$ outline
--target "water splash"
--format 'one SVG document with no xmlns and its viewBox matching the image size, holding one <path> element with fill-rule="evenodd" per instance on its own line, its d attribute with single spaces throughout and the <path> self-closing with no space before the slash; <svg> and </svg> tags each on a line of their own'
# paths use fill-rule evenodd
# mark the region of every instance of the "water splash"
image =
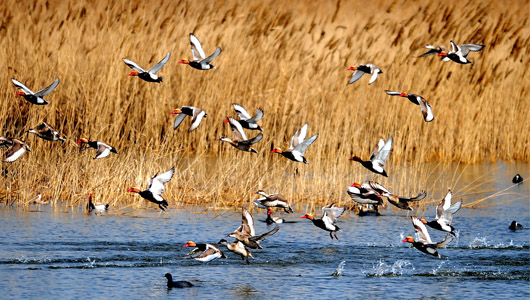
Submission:
<svg viewBox="0 0 530 300">
<path fill-rule="evenodd" d="M 332 275 L 333 276 L 337 277 L 342 275 L 342 271 L 343 272 L 346 261 L 341 261 Z"/>
<path fill-rule="evenodd" d="M 86 266 L 90 268 L 94 268 L 95 266 L 96 261 L 95 259 L 93 260 L 90 259 L 90 257 L 87 257 L 87 260 L 89 264 Z"/>
<path fill-rule="evenodd" d="M 404 272 L 410 266 L 411 271 L 415 270 L 410 261 L 406 260 L 397 260 L 390 266 L 383 261 L 381 259 L 377 264 L 373 265 L 372 269 L 374 272 L 369 272 L 361 271 L 368 277 L 374 277 L 397 276 L 402 276 Z"/>
<path fill-rule="evenodd" d="M 437 267 L 432 270 L 432 275 L 437 275 L 441 269 L 442 267 L 446 262 L 444 261 L 442 261 Z"/>
</svg>

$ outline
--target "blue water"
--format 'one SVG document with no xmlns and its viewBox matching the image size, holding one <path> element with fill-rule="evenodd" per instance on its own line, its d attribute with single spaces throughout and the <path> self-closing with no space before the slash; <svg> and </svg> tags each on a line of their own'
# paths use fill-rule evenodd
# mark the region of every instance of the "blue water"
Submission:
<svg viewBox="0 0 530 300">
<path fill-rule="evenodd" d="M 237 256 L 224 249 L 228 258 L 205 263 L 183 258 L 190 249 L 181 247 L 188 241 L 215 243 L 238 226 L 241 218 L 239 209 L 207 211 L 201 208 L 171 209 L 161 214 L 155 208 L 136 210 L 111 210 L 105 215 L 86 215 L 83 210 L 62 207 L 32 206 L 28 208 L 0 207 L 0 299 L 141 299 L 154 298 L 191 299 L 254 299 L 353 298 L 456 299 L 464 298 L 497 299 L 501 298 L 530 299 L 530 230 L 510 231 L 508 227 L 513 218 L 530 229 L 530 182 L 526 182 L 480 204 L 488 204 L 480 209 L 463 208 L 454 216 L 453 223 L 460 237 L 439 251 L 443 258 L 438 259 L 419 252 L 400 241 L 407 235 L 415 235 L 406 211 L 385 210 L 380 217 L 359 217 L 350 211 L 339 219 L 339 241 L 331 240 L 328 233 L 317 228 L 309 220 L 299 218 L 306 212 L 299 211 L 282 217 L 294 223 L 280 224 L 280 231 L 262 243 L 265 249 L 253 251 L 254 259 L 247 265 Z M 167 289 L 164 275 L 171 272 L 176 280 L 189 280 L 197 286 L 189 289 Z M 254 210 L 257 233 L 272 229 L 261 221 L 267 217 L 264 210 Z M 512 185 L 504 170 L 498 170 L 497 191 Z M 492 193 L 489 189 L 482 194 L 478 193 L 463 199 L 465 203 Z M 434 241 L 442 240 L 445 233 L 429 230 Z M 424 213 L 430 220 L 434 215 L 434 203 Z M 331 276 L 343 260 L 343 269 L 339 276 Z"/>
</svg>

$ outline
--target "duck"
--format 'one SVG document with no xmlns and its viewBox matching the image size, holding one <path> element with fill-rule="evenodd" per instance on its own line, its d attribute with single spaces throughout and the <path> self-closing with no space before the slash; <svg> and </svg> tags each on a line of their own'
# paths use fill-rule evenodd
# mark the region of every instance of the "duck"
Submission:
<svg viewBox="0 0 530 300">
<path fill-rule="evenodd" d="M 206 57 L 205 53 L 199 40 L 194 34 L 190 33 L 189 36 L 192 54 L 193 56 L 193 60 L 184 59 L 178 62 L 181 64 L 188 64 L 189 66 L 199 70 L 206 70 L 215 69 L 216 67 L 210 64 L 221 52 L 221 48 L 218 47 L 212 55 Z"/>
<path fill-rule="evenodd" d="M 134 187 L 126 191 L 129 192 L 138 193 L 140 196 L 149 201 L 159 205 L 159 208 L 163 211 L 168 208 L 168 202 L 161 196 L 164 192 L 165 188 L 165 184 L 170 181 L 174 174 L 175 167 L 173 167 L 165 172 L 161 174 L 156 174 L 148 180 L 148 188 L 142 191 L 138 188 Z"/>
<path fill-rule="evenodd" d="M 434 220 L 428 222 L 425 218 L 420 218 L 421 222 L 430 227 L 438 230 L 448 232 L 454 236 L 456 236 L 455 231 L 454 233 L 455 227 L 451 226 L 452 220 L 452 215 L 455 214 L 461 207 L 462 203 L 461 199 L 458 203 L 451 204 L 452 197 L 452 193 L 450 188 L 448 192 L 438 205 L 436 209 L 436 216 Z"/>
<path fill-rule="evenodd" d="M 513 177 L 512 182 L 512 183 L 517 184 L 522 183 L 524 181 L 523 177 L 519 174 L 517 174 Z"/>
<path fill-rule="evenodd" d="M 272 143 L 271 148 L 271 153 L 278 153 L 287 158 L 293 161 L 298 162 L 302 162 L 306 165 L 308 163 L 306 158 L 304 156 L 305 152 L 310 145 L 318 138 L 318 134 L 313 135 L 313 136 L 306 140 L 304 139 L 307 133 L 307 129 L 308 125 L 306 122 L 300 129 L 296 131 L 295 135 L 291 138 L 291 144 L 289 149 L 285 151 L 278 147 L 274 147 Z"/>
<path fill-rule="evenodd" d="M 148 82 L 152 82 L 161 83 L 164 77 L 156 75 L 161 69 L 168 61 L 170 57 L 170 52 L 168 52 L 166 56 L 158 63 L 156 64 L 147 71 L 142 68 L 134 62 L 128 59 L 123 59 L 124 63 L 133 70 L 128 76 L 137 76 L 141 79 Z"/>
<path fill-rule="evenodd" d="M 378 67 L 373 64 L 362 64 L 356 67 L 354 65 L 346 70 L 353 70 L 355 71 L 352 75 L 348 83 L 349 84 L 351 84 L 355 82 L 361 78 L 364 74 L 371 74 L 371 78 L 368 84 L 372 84 L 377 79 L 378 75 L 379 74 L 383 73 Z"/>
<path fill-rule="evenodd" d="M 29 102 L 36 105 L 46 105 L 50 103 L 43 98 L 43 97 L 49 94 L 58 86 L 59 82 L 58 78 L 50 85 L 36 92 L 31 91 L 31 90 L 19 81 L 14 78 L 11 79 L 15 86 L 22 91 L 17 92 L 15 96 L 21 96 Z"/>
<path fill-rule="evenodd" d="M 450 242 L 453 240 L 453 235 L 447 234 L 444 241 L 437 243 L 433 243 L 428 232 L 426 227 L 420 220 L 413 216 L 412 215 L 411 219 L 416 232 L 419 238 L 416 242 L 413 237 L 409 236 L 402 240 L 402 242 L 407 242 L 411 243 L 413 247 L 427 254 L 440 258 L 442 256 L 437 252 L 437 248 L 446 246 Z"/>
<path fill-rule="evenodd" d="M 256 149 L 250 147 L 257 143 L 262 139 L 263 135 L 260 133 L 256 136 L 254 138 L 248 139 L 240 123 L 236 120 L 232 118 L 227 118 L 227 122 L 228 122 L 231 128 L 234 135 L 234 139 L 232 140 L 226 137 L 219 138 L 219 141 L 227 142 L 228 143 L 239 150 L 254 153 L 259 153 Z"/>
<path fill-rule="evenodd" d="M 233 232 L 227 235 L 241 242 L 247 247 L 253 249 L 264 249 L 261 245 L 261 241 L 279 231 L 279 227 L 277 226 L 273 229 L 265 233 L 260 235 L 256 235 L 254 227 L 254 220 L 252 216 L 244 206 L 242 209 L 242 224 Z"/>
<path fill-rule="evenodd" d="M 388 177 L 387 173 L 384 169 L 384 165 L 390 153 L 392 146 L 392 135 L 386 142 L 381 138 L 378 143 L 378 144 L 367 161 L 362 160 L 359 156 L 354 156 L 349 160 L 359 162 L 367 169 L 375 173 L 383 176 Z"/>
<path fill-rule="evenodd" d="M 518 222 L 514 220 L 514 222 L 513 220 L 509 227 L 510 230 L 515 231 L 520 230 L 524 228 L 523 225 L 519 224 Z"/>
<path fill-rule="evenodd" d="M 93 211 L 97 214 L 98 213 L 105 212 L 107 209 L 108 211 L 109 203 L 96 203 L 92 202 L 92 197 L 93 197 L 92 193 L 89 193 L 87 197 L 88 199 L 88 203 L 86 209 L 87 209 L 89 213 Z"/>
<path fill-rule="evenodd" d="M 49 204 L 49 201 L 47 200 L 42 200 L 42 194 L 38 194 L 35 198 L 32 199 L 27 203 L 32 204 L 41 205 L 45 205 Z"/>
<path fill-rule="evenodd" d="M 337 219 L 344 213 L 346 207 L 335 207 L 333 203 L 322 208 L 322 217 L 319 219 L 315 219 L 313 215 L 307 213 L 300 218 L 305 218 L 311 220 L 314 225 L 322 229 L 330 232 L 330 236 L 333 241 L 333 238 L 338 239 L 336 232 L 340 230 L 340 229 L 336 224 Z"/>
<path fill-rule="evenodd" d="M 388 197 L 387 198 L 388 202 L 397 207 L 401 209 L 408 210 L 413 210 L 412 206 L 412 203 L 417 202 L 425 198 L 426 196 L 426 192 L 424 191 L 420 191 L 420 193 L 415 197 L 400 197 L 392 194 Z"/>
<path fill-rule="evenodd" d="M 193 241 L 189 241 L 182 247 L 196 247 L 190 252 L 185 256 L 203 262 L 208 262 L 213 260 L 217 258 L 226 258 L 223 252 L 218 248 L 210 244 L 206 243 L 201 243 L 197 244 Z"/>
<path fill-rule="evenodd" d="M 442 59 L 448 58 L 448 59 L 460 64 L 468 64 L 472 62 L 467 59 L 467 57 L 471 51 L 476 52 L 480 51 L 486 46 L 475 44 L 463 44 L 459 46 L 451 40 L 452 50 L 448 52 L 444 51 L 437 54 L 442 57 Z"/>
<path fill-rule="evenodd" d="M 253 202 L 257 207 L 262 208 L 267 208 L 274 207 L 283 208 L 286 213 L 293 213 L 294 211 L 293 209 L 288 202 L 284 197 L 284 196 L 278 193 L 274 194 L 268 194 L 263 191 L 263 190 L 259 190 L 255 193 L 264 197 L 254 200 Z"/>
<path fill-rule="evenodd" d="M 203 118 L 207 117 L 207 113 L 200 108 L 191 106 L 183 106 L 172 111 L 171 110 L 171 114 L 177 114 L 174 123 L 174 130 L 176 130 L 179 126 L 186 116 L 192 117 L 190 128 L 187 131 L 190 132 L 196 129 L 200 124 Z"/>
<path fill-rule="evenodd" d="M 362 205 L 372 205 L 372 206 L 377 216 L 379 214 L 378 210 L 380 206 L 384 206 L 383 196 L 371 187 L 369 183 L 365 183 L 361 184 L 357 182 L 353 182 L 355 183 L 349 186 L 347 192 L 353 201 Z M 360 214 L 363 212 L 361 208 Z"/>
<path fill-rule="evenodd" d="M 251 130 L 256 130 L 263 131 L 262 129 L 257 123 L 262 120 L 264 113 L 262 109 L 261 108 L 257 108 L 256 110 L 256 114 L 254 116 L 250 116 L 250 115 L 243 106 L 239 105 L 240 104 L 232 103 L 233 107 L 237 114 L 239 119 L 239 122 L 243 128 Z M 225 120 L 226 123 L 229 120 Z"/>
<path fill-rule="evenodd" d="M 251 253 L 245 246 L 242 242 L 238 241 L 232 242 L 234 243 L 230 243 L 225 239 L 221 239 L 217 244 L 226 246 L 227 249 L 232 252 L 241 256 L 242 260 L 246 260 L 246 264 L 249 264 L 249 257 L 250 257 L 254 258 Z"/>
<path fill-rule="evenodd" d="M 414 94 L 410 94 L 403 92 L 398 92 L 386 90 L 384 91 L 389 95 L 394 96 L 405 97 L 407 98 L 413 103 L 420 106 L 421 111 L 425 122 L 429 122 L 433 121 L 434 117 L 432 111 L 432 109 L 430 105 L 422 96 Z"/>
<path fill-rule="evenodd" d="M 10 162 L 10 163 L 15 161 L 19 158 L 27 151 L 31 152 L 31 148 L 23 141 L 19 139 L 15 138 L 10 138 L 0 137 L 0 148 L 5 148 L 10 147 L 3 162 Z"/>
<path fill-rule="evenodd" d="M 110 155 L 111 152 L 117 154 L 118 154 L 118 151 L 113 147 L 103 142 L 99 141 L 89 141 L 88 139 L 84 138 L 80 138 L 76 143 L 80 144 L 80 149 L 83 151 L 89 149 L 97 149 L 96 156 L 92 159 L 101 159 L 106 157 Z"/>
<path fill-rule="evenodd" d="M 267 207 L 267 217 L 265 221 L 268 225 L 277 224 L 279 224 L 284 223 L 284 219 L 280 217 L 272 217 L 272 211 L 270 207 Z"/>
<path fill-rule="evenodd" d="M 56 141 L 60 140 L 62 142 L 66 141 L 66 137 L 62 136 L 60 136 L 58 132 L 52 127 L 45 122 L 44 122 L 39 125 L 33 129 L 28 130 L 27 133 L 32 133 L 43 139 L 50 141 Z"/>
<path fill-rule="evenodd" d="M 172 280 L 172 276 L 169 272 L 164 275 L 167 279 L 167 285 L 168 289 L 177 288 L 189 288 L 194 286 L 191 282 L 185 281 L 174 281 Z"/>
<path fill-rule="evenodd" d="M 444 47 L 446 46 L 435 45 L 437 46 L 431 45 L 427 45 L 422 48 L 429 49 L 427 52 L 417 57 L 419 58 L 428 56 L 433 55 L 437 55 L 442 52 L 448 52 L 448 48 Z M 448 58 L 445 60 L 449 60 Z"/>
</svg>

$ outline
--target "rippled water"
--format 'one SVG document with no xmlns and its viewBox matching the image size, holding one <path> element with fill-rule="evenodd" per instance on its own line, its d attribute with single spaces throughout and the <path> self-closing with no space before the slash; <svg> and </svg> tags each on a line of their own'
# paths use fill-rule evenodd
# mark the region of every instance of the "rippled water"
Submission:
<svg viewBox="0 0 530 300">
<path fill-rule="evenodd" d="M 228 259 L 218 259 L 206 264 L 182 257 L 191 249 L 182 247 L 188 240 L 215 243 L 240 224 L 240 210 L 228 210 L 204 213 L 202 209 L 170 210 L 161 214 L 154 210 L 131 210 L 128 214 L 84 215 L 82 210 L 33 206 L 27 211 L 22 208 L 1 208 L 0 213 L 0 290 L 2 299 L 89 299 L 204 298 L 252 299 L 353 298 L 363 297 L 378 298 L 497 298 L 530 299 L 530 230 L 510 231 L 508 227 L 513 218 L 530 228 L 530 181 L 511 189 L 509 194 L 492 198 L 486 204 L 504 203 L 475 209 L 461 209 L 454 218 L 454 225 L 458 230 L 459 238 L 440 251 L 443 257 L 439 259 L 424 254 L 400 241 L 407 235 L 413 235 L 413 228 L 406 212 L 387 210 L 379 217 L 361 217 L 348 213 L 339 219 L 339 241 L 331 240 L 327 233 L 313 226 L 309 220 L 299 218 L 304 212 L 282 216 L 293 223 L 281 224 L 279 232 L 262 243 L 265 249 L 252 251 L 255 258 L 246 266 L 239 257 L 225 250 Z M 194 288 L 166 290 L 165 272 L 173 273 L 174 280 L 188 280 L 195 284 Z M 511 186 L 509 170 L 498 170 L 497 190 Z M 263 221 L 267 216 L 262 209 L 255 217 L 257 221 L 256 231 L 260 233 L 270 229 Z M 444 233 L 429 230 L 434 241 L 443 239 Z M 430 207 L 425 215 L 430 218 L 434 215 L 434 207 Z"/>
</svg>

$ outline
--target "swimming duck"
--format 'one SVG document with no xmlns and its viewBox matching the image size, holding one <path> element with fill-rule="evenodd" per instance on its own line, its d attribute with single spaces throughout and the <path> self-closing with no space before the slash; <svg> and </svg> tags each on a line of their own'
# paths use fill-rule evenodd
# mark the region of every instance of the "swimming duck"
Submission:
<svg viewBox="0 0 530 300">
<path fill-rule="evenodd" d="M 312 221 L 314 225 L 322 229 L 330 232 L 330 237 L 338 240 L 337 234 L 335 233 L 341 229 L 335 224 L 338 218 L 342 215 L 345 210 L 345 207 L 335 207 L 333 203 L 329 205 L 322 208 L 322 217 L 319 219 L 315 219 L 312 214 L 306 214 L 300 218 L 306 218 Z"/>
<path fill-rule="evenodd" d="M 172 280 L 172 276 L 170 273 L 166 273 L 165 276 L 167 279 L 167 285 L 168 289 L 170 289 L 174 287 L 177 288 L 187 288 L 195 286 L 190 282 L 186 281 L 174 281 Z"/>
<path fill-rule="evenodd" d="M 155 174 L 148 182 L 148 189 L 143 191 L 137 188 L 131 188 L 126 192 L 131 192 L 138 193 L 140 196 L 149 201 L 159 205 L 159 207 L 162 211 L 166 209 L 169 205 L 167 201 L 161 197 L 165 189 L 165 183 L 169 182 L 173 176 L 175 167 L 172 167 L 171 169 L 161 174 Z"/>
<path fill-rule="evenodd" d="M 390 153 L 392 146 L 392 136 L 385 142 L 383 139 L 380 139 L 378 144 L 367 161 L 363 161 L 359 156 L 353 156 L 350 160 L 359 162 L 366 168 L 374 173 L 384 175 L 382 176 L 389 177 L 384 169 L 384 165 Z"/>
<path fill-rule="evenodd" d="M 512 183 L 517 184 L 523 182 L 523 177 L 519 174 L 517 174 L 513 177 L 512 182 Z"/>
<path fill-rule="evenodd" d="M 59 83 L 58 77 L 52 84 L 47 87 L 40 90 L 36 93 L 32 91 L 27 87 L 16 79 L 12 78 L 11 80 L 16 87 L 22 91 L 16 93 L 17 96 L 22 96 L 29 102 L 36 105 L 45 105 L 50 103 L 42 98 L 47 95 L 53 91 L 57 87 Z"/>
<path fill-rule="evenodd" d="M 308 163 L 304 156 L 305 152 L 310 145 L 318 138 L 318 134 L 313 135 L 313 136 L 306 140 L 305 139 L 307 132 L 307 128 L 308 124 L 306 122 L 300 129 L 296 131 L 295 135 L 291 138 L 291 144 L 289 149 L 285 151 L 282 151 L 281 148 L 271 145 L 271 153 L 278 153 L 291 160 L 297 162 L 302 162 L 306 164 Z"/>
<path fill-rule="evenodd" d="M 513 231 L 519 230 L 524 228 L 523 226 L 514 220 L 511 224 L 510 223 L 509 229 Z"/>
<path fill-rule="evenodd" d="M 32 204 L 41 205 L 45 205 L 49 204 L 49 201 L 47 200 L 42 200 L 42 195 L 40 194 L 38 194 L 37 197 L 36 197 L 32 199 L 27 203 Z"/>
<path fill-rule="evenodd" d="M 188 116 L 192 117 L 190 128 L 189 127 L 188 132 L 190 132 L 196 129 L 200 124 L 203 118 L 207 117 L 206 112 L 201 109 L 197 107 L 189 106 L 183 106 L 179 109 L 176 109 L 171 112 L 171 114 L 177 114 L 174 123 L 174 129 L 175 131 L 187 115 Z"/>
<path fill-rule="evenodd" d="M 430 105 L 422 96 L 414 94 L 410 94 L 403 92 L 398 92 L 386 90 L 385 91 L 388 95 L 395 96 L 405 97 L 407 98 L 413 103 L 420 106 L 421 111 L 425 122 L 431 122 L 434 118 L 432 111 L 432 109 Z"/>
<path fill-rule="evenodd" d="M 480 51 L 485 47 L 484 45 L 470 44 L 462 44 L 460 47 L 451 40 L 452 51 L 447 52 L 443 51 L 437 54 L 443 58 L 447 58 L 457 63 L 462 64 L 468 64 L 472 62 L 467 59 L 468 54 L 472 51 L 476 52 Z"/>
<path fill-rule="evenodd" d="M 199 40 L 195 35 L 190 33 L 189 38 L 190 38 L 190 42 L 193 58 L 192 62 L 186 59 L 179 61 L 179 64 L 187 64 L 192 67 L 199 70 L 207 70 L 217 68 L 210 64 L 221 52 L 221 48 L 217 48 L 213 54 L 208 57 L 206 57 L 205 53 Z"/>
<path fill-rule="evenodd" d="M 261 208 L 265 208 L 274 207 L 283 208 L 286 213 L 293 213 L 293 209 L 288 202 L 282 195 L 278 193 L 274 194 L 268 194 L 263 191 L 263 190 L 259 190 L 255 193 L 261 195 L 264 197 L 254 200 L 253 202 L 257 207 Z"/>
<path fill-rule="evenodd" d="M 8 138 L 0 137 L 0 148 L 3 148 L 10 147 L 10 148 L 6 154 L 6 158 L 2 161 L 7 162 L 12 162 L 16 161 L 19 157 L 27 151 L 31 151 L 30 147 L 24 142 L 23 141 L 16 138 Z"/>
<path fill-rule="evenodd" d="M 31 129 L 26 132 L 30 133 L 34 133 L 39 137 L 46 140 L 51 141 L 55 141 L 59 140 L 63 142 L 67 139 L 63 135 L 63 137 L 59 135 L 59 134 L 54 128 L 47 124 L 47 123 L 43 122 L 34 129 Z"/>
<path fill-rule="evenodd" d="M 256 108 L 256 113 L 253 117 L 247 112 L 245 108 L 238 104 L 233 103 L 233 107 L 237 114 L 239 119 L 240 119 L 239 122 L 243 128 L 251 130 L 257 130 L 262 131 L 262 129 L 257 123 L 262 120 L 264 114 L 262 109 L 258 108 L 257 110 Z M 229 122 L 226 119 L 225 122 Z"/>
<path fill-rule="evenodd" d="M 452 215 L 456 213 L 461 207 L 462 201 L 456 202 L 458 203 L 451 204 L 452 196 L 451 190 L 449 190 L 445 197 L 441 201 L 438 205 L 436 209 L 436 216 L 434 220 L 428 222 L 425 218 L 420 218 L 421 222 L 430 227 L 438 230 L 448 232 L 455 236 L 453 225 L 451 227 L 452 219 Z"/>
<path fill-rule="evenodd" d="M 411 236 L 407 236 L 402 242 L 407 242 L 411 243 L 413 247 L 427 254 L 435 256 L 439 258 L 442 256 L 438 253 L 436 248 L 443 247 L 453 240 L 453 236 L 451 234 L 447 234 L 444 241 L 437 243 L 433 243 L 428 232 L 426 227 L 420 220 L 415 217 L 411 217 L 412 222 L 416 232 L 418 236 L 418 241 L 415 241 Z"/>
<path fill-rule="evenodd" d="M 188 241 L 183 247 L 197 247 L 190 252 L 186 256 L 202 262 L 208 262 L 217 258 L 226 258 L 226 257 L 221 250 L 211 244 L 203 243 L 196 244 L 196 243 L 192 241 Z"/>
<path fill-rule="evenodd" d="M 108 210 L 109 204 L 110 203 L 96 203 L 92 202 L 92 193 L 89 193 L 87 197 L 88 199 L 87 209 L 89 213 L 93 211 L 97 214 L 105 211 Z"/>
<path fill-rule="evenodd" d="M 247 247 L 253 249 L 263 249 L 260 243 L 262 241 L 269 236 L 273 235 L 279 230 L 278 226 L 268 232 L 260 235 L 256 235 L 254 227 L 254 220 L 252 216 L 246 208 L 242 208 L 242 224 L 233 232 L 227 235 L 236 239 L 241 242 Z"/>
<path fill-rule="evenodd" d="M 219 138 L 219 141 L 227 142 L 234 147 L 240 150 L 253 153 L 259 153 L 256 149 L 250 147 L 257 143 L 262 139 L 263 135 L 260 133 L 256 136 L 254 138 L 248 139 L 240 123 L 236 120 L 232 118 L 227 118 L 227 119 L 234 135 L 234 139 L 232 140 L 226 137 Z"/>
<path fill-rule="evenodd" d="M 157 74 L 165 64 L 166 64 L 170 57 L 169 51 L 166 56 L 158 63 L 156 64 L 147 71 L 142 68 L 134 62 L 128 59 L 123 59 L 126 65 L 134 70 L 127 75 L 131 76 L 137 76 L 145 81 L 150 82 L 155 82 L 159 83 L 163 81 L 162 76 L 158 76 Z"/>
<path fill-rule="evenodd" d="M 349 84 L 351 84 L 355 82 L 359 79 L 365 74 L 371 74 L 371 78 L 368 84 L 372 84 L 377 79 L 378 75 L 378 74 L 383 73 L 378 67 L 372 64 L 362 64 L 356 67 L 354 66 L 347 69 L 349 70 L 353 70 L 355 71 L 352 75 L 348 83 Z"/>
<path fill-rule="evenodd" d="M 272 217 L 272 211 L 270 207 L 267 207 L 267 217 L 265 221 L 268 225 L 284 223 L 284 219 L 280 217 Z"/>
<path fill-rule="evenodd" d="M 224 245 L 232 252 L 241 256 L 242 260 L 245 260 L 248 265 L 249 263 L 249 257 L 253 257 L 251 253 L 245 246 L 242 242 L 236 240 L 236 241 L 232 243 L 228 243 L 228 241 L 224 239 L 222 239 L 216 244 Z"/>
<path fill-rule="evenodd" d="M 118 154 L 118 151 L 113 147 L 103 142 L 99 141 L 89 141 L 88 139 L 84 138 L 80 138 L 76 143 L 80 144 L 80 149 L 83 151 L 91 148 L 93 149 L 97 149 L 96 156 L 92 159 L 99 159 L 104 158 L 110 155 L 111 152 L 114 153 Z"/>
</svg>

